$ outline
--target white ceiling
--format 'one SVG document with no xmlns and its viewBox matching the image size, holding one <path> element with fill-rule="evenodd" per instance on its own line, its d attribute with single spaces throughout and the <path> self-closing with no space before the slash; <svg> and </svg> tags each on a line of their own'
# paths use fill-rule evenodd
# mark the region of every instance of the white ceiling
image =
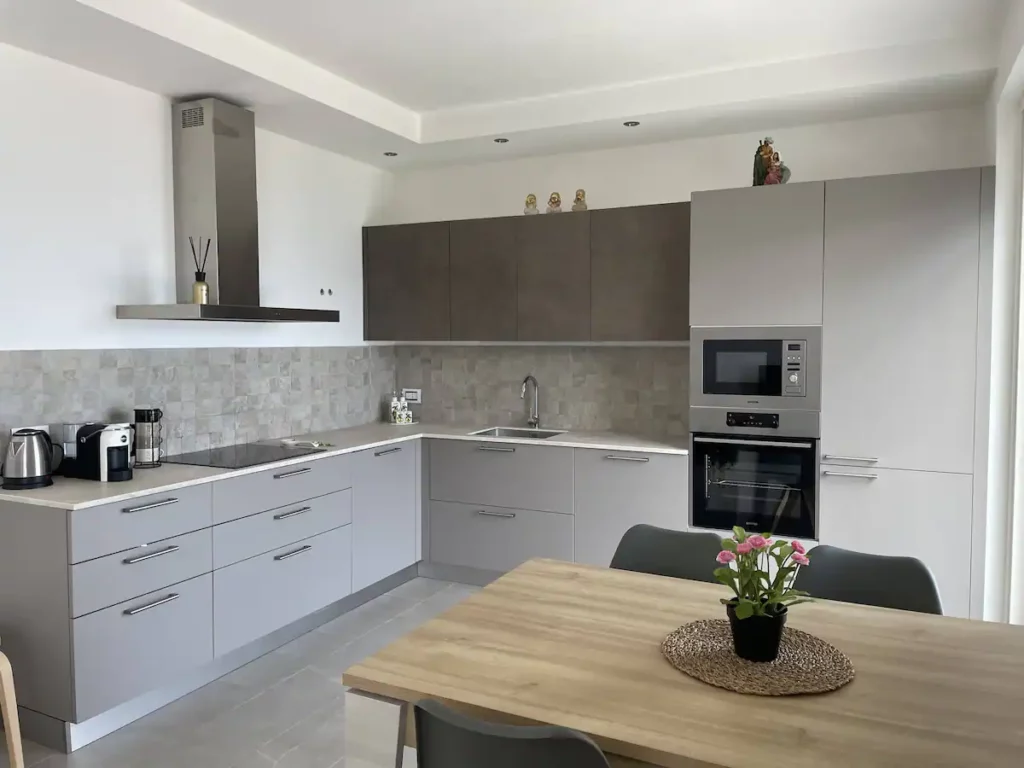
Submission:
<svg viewBox="0 0 1024 768">
<path fill-rule="evenodd" d="M 175 98 L 212 93 L 251 107 L 265 128 L 385 167 L 468 162 L 780 127 L 804 123 L 982 103 L 998 64 L 998 31 L 1008 9 L 1006 0 L 146 0 L 0 0 L 0 40 Z M 642 121 L 639 129 L 622 128 L 628 118 Z M 509 144 L 493 144 L 495 136 L 509 136 Z M 400 152 L 398 158 L 383 158 L 386 149 Z"/>
</svg>

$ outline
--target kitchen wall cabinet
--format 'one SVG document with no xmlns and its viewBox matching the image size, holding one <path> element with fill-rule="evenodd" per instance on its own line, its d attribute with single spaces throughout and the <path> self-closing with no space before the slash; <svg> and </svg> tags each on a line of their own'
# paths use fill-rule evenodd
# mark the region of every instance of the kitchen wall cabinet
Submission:
<svg viewBox="0 0 1024 768">
<path fill-rule="evenodd" d="M 792 184 L 699 192 L 692 195 L 690 255 L 690 325 L 697 326 L 815 325 L 822 324 L 823 245 L 825 186 L 822 182 Z"/>
<path fill-rule="evenodd" d="M 824 468 L 820 487 L 819 542 L 874 554 L 916 557 L 929 566 L 937 582 L 945 615 L 969 617 L 971 576 L 971 542 L 973 478 L 969 475 L 873 468 L 832 466 Z"/>
<path fill-rule="evenodd" d="M 669 204 L 596 210 L 591 213 L 591 339 L 601 341 L 674 341 L 689 339 L 689 298 L 688 289 L 690 238 L 690 203 Z"/>
<path fill-rule="evenodd" d="M 821 446 L 824 461 L 943 472 L 973 473 L 980 222 L 980 168 L 827 182 L 825 236 Z M 849 461 L 837 457 L 866 458 L 869 462 Z"/>
<path fill-rule="evenodd" d="M 364 300 L 364 335 L 367 340 L 448 340 L 450 336 L 449 308 L 450 304 L 449 222 L 436 222 L 365 228 L 363 248 Z"/>
<path fill-rule="evenodd" d="M 451 221 L 450 240 L 451 283 L 450 310 L 452 340 L 487 341 L 513 341 L 517 340 L 517 257 L 516 240 L 519 222 L 512 218 Z"/>
</svg>

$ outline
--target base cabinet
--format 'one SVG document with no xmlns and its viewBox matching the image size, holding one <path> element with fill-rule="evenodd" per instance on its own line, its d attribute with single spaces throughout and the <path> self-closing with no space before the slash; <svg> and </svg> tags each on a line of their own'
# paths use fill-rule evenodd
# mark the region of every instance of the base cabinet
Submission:
<svg viewBox="0 0 1024 768">
<path fill-rule="evenodd" d="M 819 525 L 820 543 L 873 554 L 917 557 L 929 567 L 937 583 L 945 615 L 967 618 L 970 608 L 973 478 L 969 475 L 873 468 L 869 469 L 838 466 L 823 467 L 820 490 Z"/>
</svg>

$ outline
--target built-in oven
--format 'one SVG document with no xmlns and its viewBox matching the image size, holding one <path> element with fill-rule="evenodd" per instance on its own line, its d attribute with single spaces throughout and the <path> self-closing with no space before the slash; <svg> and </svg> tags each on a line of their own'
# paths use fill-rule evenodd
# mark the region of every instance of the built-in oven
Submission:
<svg viewBox="0 0 1024 768">
<path fill-rule="evenodd" d="M 693 327 L 691 331 L 690 356 L 690 406 L 780 409 L 820 410 L 821 326 L 765 326 L 761 327 Z"/>
</svg>

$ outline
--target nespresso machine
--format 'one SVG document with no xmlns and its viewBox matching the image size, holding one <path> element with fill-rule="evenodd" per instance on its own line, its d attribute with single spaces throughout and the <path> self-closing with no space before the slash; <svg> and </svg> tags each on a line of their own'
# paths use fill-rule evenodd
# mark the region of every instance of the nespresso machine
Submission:
<svg viewBox="0 0 1024 768">
<path fill-rule="evenodd" d="M 131 424 L 113 424 L 107 425 L 98 423 L 85 425 L 79 429 L 77 436 L 77 457 L 75 463 L 75 477 L 103 482 L 115 482 L 131 480 L 133 476 L 131 464 L 132 436 L 133 428 Z"/>
</svg>

